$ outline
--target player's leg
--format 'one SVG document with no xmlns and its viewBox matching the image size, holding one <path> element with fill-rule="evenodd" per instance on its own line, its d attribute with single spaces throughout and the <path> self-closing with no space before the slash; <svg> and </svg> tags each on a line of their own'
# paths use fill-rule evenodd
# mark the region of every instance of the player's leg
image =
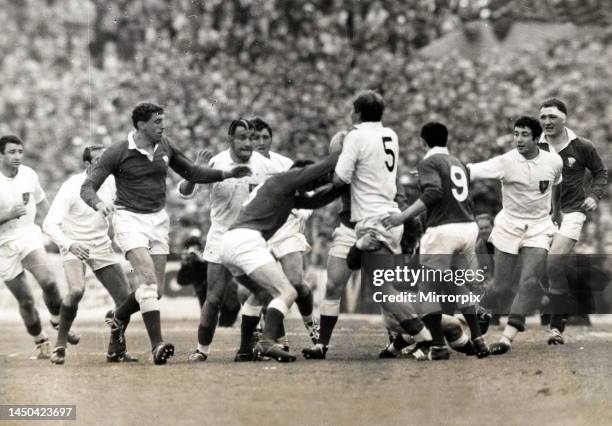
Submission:
<svg viewBox="0 0 612 426">
<path fill-rule="evenodd" d="M 549 284 L 549 296 L 551 313 L 550 326 L 551 335 L 547 342 L 552 345 L 564 344 L 564 340 L 562 334 L 565 327 L 565 319 L 567 312 L 567 302 L 569 291 L 569 284 L 565 272 L 565 267 L 566 257 L 573 249 L 578 239 L 569 238 L 569 237 L 557 232 L 553 238 L 547 262 L 547 269 Z"/>
<path fill-rule="evenodd" d="M 50 313 L 53 326 L 56 327 L 59 323 L 61 305 L 62 301 L 56 280 L 51 269 L 48 257 L 43 248 L 33 250 L 25 256 L 22 262 L 24 269 L 28 270 L 34 277 L 43 291 L 43 299 Z"/>
<path fill-rule="evenodd" d="M 534 290 L 538 291 L 539 285 L 539 279 L 543 275 L 546 265 L 547 250 L 543 248 L 533 247 L 521 247 L 519 254 L 521 265 L 518 292 L 512 303 L 507 324 L 504 329 L 503 334 L 498 342 L 491 345 L 491 353 L 497 355 L 505 353 L 509 351 L 512 343 L 517 334 L 525 330 L 525 319 L 530 309 L 534 304 Z"/>
<path fill-rule="evenodd" d="M 238 362 L 254 360 L 253 352 L 254 344 L 254 334 L 260 321 L 263 306 L 269 302 L 269 295 L 258 285 L 245 275 L 235 277 L 242 287 L 250 289 L 251 291 L 242 307 L 241 314 L 241 337 L 240 346 L 234 360 Z"/>
<path fill-rule="evenodd" d="M 72 259 L 63 261 L 63 265 L 68 289 L 62 300 L 57 338 L 51 359 L 51 363 L 56 364 L 63 364 L 65 359 L 65 354 L 69 332 L 76 317 L 79 303 L 83 296 L 85 289 L 85 264 L 77 259 Z"/>
<path fill-rule="evenodd" d="M 210 346 L 214 336 L 225 291 L 226 286 L 233 285 L 231 273 L 220 263 L 209 262 L 207 270 L 207 292 L 205 301 L 201 311 L 197 334 L 198 342 L 197 349 L 190 356 L 190 360 L 195 361 L 205 361 L 210 352 Z"/>
<path fill-rule="evenodd" d="M 127 277 L 123 269 L 120 264 L 114 263 L 93 271 L 96 277 L 102 284 L 113 300 L 116 306 L 118 306 L 126 300 L 130 294 L 130 285 Z"/>
<path fill-rule="evenodd" d="M 33 337 L 38 353 L 38 359 L 48 359 L 50 356 L 50 345 L 46 334 L 43 329 L 38 311 L 35 306 L 33 295 L 27 281 L 25 272 L 21 271 L 18 275 L 11 279 L 5 279 L 6 286 L 16 299 L 19 306 L 19 311 L 29 335 Z"/>
<path fill-rule="evenodd" d="M 223 297 L 223 301 L 220 308 L 218 326 L 221 327 L 232 327 L 236 321 L 236 320 L 241 309 L 241 305 L 238 296 L 238 284 L 230 280 L 228 285 L 226 285 Z"/>
<path fill-rule="evenodd" d="M 294 251 L 285 255 L 280 258 L 280 262 L 284 272 L 291 284 L 296 290 L 298 295 L 296 300 L 296 304 L 302 317 L 305 326 L 313 343 L 317 343 L 319 336 L 318 323 L 317 325 L 312 315 L 314 306 L 313 295 L 311 289 L 303 279 L 303 274 L 304 268 L 302 251 Z"/>
</svg>

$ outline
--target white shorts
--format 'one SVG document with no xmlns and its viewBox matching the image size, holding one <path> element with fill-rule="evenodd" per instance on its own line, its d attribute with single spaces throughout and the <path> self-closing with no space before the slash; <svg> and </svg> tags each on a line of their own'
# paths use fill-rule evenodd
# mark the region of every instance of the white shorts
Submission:
<svg viewBox="0 0 612 426">
<path fill-rule="evenodd" d="M 290 253 L 299 252 L 304 254 L 309 252 L 311 248 L 306 239 L 303 233 L 304 230 L 303 221 L 297 217 L 292 213 L 284 224 L 268 241 L 268 246 L 275 258 L 279 259 Z"/>
<path fill-rule="evenodd" d="M 118 245 L 124 253 L 137 248 L 148 248 L 152 255 L 160 255 L 169 254 L 169 219 L 165 209 L 155 213 L 136 213 L 125 210 L 117 210 L 114 214 L 112 219 L 115 235 L 115 239 Z"/>
<path fill-rule="evenodd" d="M 221 257 L 222 263 L 226 266 L 233 276 L 248 275 L 258 268 L 266 264 L 276 262 L 269 250 L 266 241 L 259 231 L 245 228 L 238 228 L 226 232 L 223 236 L 221 248 Z"/>
<path fill-rule="evenodd" d="M 342 259 L 346 259 L 348 255 L 350 248 L 355 244 L 357 239 L 356 235 L 355 230 L 348 227 L 341 223 L 337 228 L 335 228 L 332 234 L 332 240 L 329 247 L 329 256 L 333 256 Z"/>
<path fill-rule="evenodd" d="M 579 241 L 583 226 L 586 219 L 586 215 L 581 212 L 570 212 L 572 213 L 563 214 L 562 222 L 560 228 L 556 232 L 566 237 L 574 240 Z"/>
<path fill-rule="evenodd" d="M 20 237 L 0 245 L 0 278 L 4 281 L 9 281 L 13 279 L 23 272 L 22 260 L 35 250 L 44 250 L 44 244 L 41 230 L 38 226 L 33 225 Z"/>
<path fill-rule="evenodd" d="M 93 271 L 97 271 L 105 267 L 116 264 L 120 264 L 116 254 L 113 248 L 110 239 L 105 239 L 94 243 L 88 242 L 79 242 L 89 248 L 89 260 L 84 261 Z M 61 254 L 64 262 L 77 260 L 80 261 L 78 258 L 68 251 L 61 250 Z"/>
<path fill-rule="evenodd" d="M 519 222 L 515 219 L 509 217 L 502 211 L 496 216 L 493 229 L 488 240 L 500 251 L 511 254 L 518 254 L 521 247 L 527 247 L 540 248 L 549 250 L 555 230 L 554 225 L 549 217 L 539 221 L 524 222 Z"/>
<path fill-rule="evenodd" d="M 209 262 L 220 264 L 222 263 L 221 258 L 221 248 L 223 236 L 227 229 L 217 227 L 212 224 L 207 235 L 205 249 L 204 247 L 203 259 Z"/>
<path fill-rule="evenodd" d="M 419 261 L 423 265 L 431 268 L 445 270 L 458 265 L 459 262 L 468 268 L 477 268 L 477 258 L 475 253 L 476 243 L 478 235 L 478 225 L 474 222 L 461 222 L 459 223 L 450 223 L 427 228 L 420 241 L 420 248 Z"/>
<path fill-rule="evenodd" d="M 355 227 L 355 232 L 358 238 L 359 238 L 368 232 L 374 233 L 377 239 L 394 254 L 401 254 L 401 241 L 403 234 L 404 226 L 398 226 L 388 230 L 382 225 L 382 220 L 389 215 L 386 213 L 382 215 L 366 218 L 358 222 Z"/>
</svg>

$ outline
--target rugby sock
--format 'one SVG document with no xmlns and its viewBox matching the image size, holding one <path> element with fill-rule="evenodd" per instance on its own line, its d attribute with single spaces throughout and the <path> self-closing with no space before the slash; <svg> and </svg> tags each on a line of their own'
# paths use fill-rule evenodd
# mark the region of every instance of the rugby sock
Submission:
<svg viewBox="0 0 612 426">
<path fill-rule="evenodd" d="M 60 294 L 56 283 L 53 282 L 43 288 L 43 298 L 45 305 L 46 305 L 51 316 L 51 320 L 58 324 L 59 320 L 60 310 L 62 302 Z"/>
<path fill-rule="evenodd" d="M 515 338 L 519 331 L 517 328 L 511 325 L 506 325 L 506 326 L 500 339 L 500 342 L 505 343 L 509 345 L 511 345 L 512 342 L 514 338 Z"/>
<path fill-rule="evenodd" d="M 398 334 L 395 338 L 392 345 L 391 346 L 390 350 L 394 353 L 399 355 L 403 349 L 409 346 L 413 343 L 414 343 L 414 339 L 409 335 Z"/>
<path fill-rule="evenodd" d="M 136 299 L 135 291 L 130 293 L 126 299 L 116 308 L 115 313 L 115 317 L 118 321 L 123 322 L 127 321 L 133 313 L 137 312 L 141 308 Z"/>
<path fill-rule="evenodd" d="M 480 324 L 479 323 L 478 316 L 476 312 L 476 306 L 469 306 L 461 310 L 461 311 L 468 326 L 470 330 L 472 340 L 474 340 L 481 336 Z"/>
<path fill-rule="evenodd" d="M 206 355 L 209 355 L 210 351 L 210 347 L 211 346 L 207 345 L 198 344 L 197 347 L 198 351 Z"/>
<path fill-rule="evenodd" d="M 239 352 L 242 353 L 250 352 L 252 348 L 253 335 L 256 329 L 259 322 L 259 316 L 249 316 L 243 314 L 241 320 L 241 338 Z"/>
<path fill-rule="evenodd" d="M 62 303 L 60 313 L 60 319 L 56 344 L 58 346 L 66 347 L 68 334 L 75 318 L 77 314 L 78 305 L 71 306 L 64 303 Z"/>
<path fill-rule="evenodd" d="M 340 308 L 340 299 L 325 299 L 322 304 L 320 309 L 321 313 L 320 318 L 320 324 L 318 344 L 328 346 L 335 326 L 338 320 Z"/>
<path fill-rule="evenodd" d="M 46 340 L 48 340 L 48 338 L 45 332 L 43 331 L 42 331 L 37 335 L 33 335 L 35 343 L 37 344 Z"/>
<path fill-rule="evenodd" d="M 214 334 L 215 328 L 206 326 L 199 324 L 198 327 L 198 343 L 202 345 L 210 345 L 212 342 Z"/>
<path fill-rule="evenodd" d="M 284 302 L 279 298 L 275 298 L 269 304 L 266 312 L 265 321 L 265 326 L 263 336 L 265 340 L 275 341 L 277 337 L 279 337 L 283 328 L 283 322 L 285 315 L 288 311 L 288 308 Z"/>
<path fill-rule="evenodd" d="M 153 311 L 143 312 L 142 315 L 143 321 L 145 325 L 151 344 L 153 348 L 162 342 L 161 327 L 160 315 L 160 311 L 156 310 L 151 310 Z"/>
<path fill-rule="evenodd" d="M 563 333 L 565 326 L 565 316 L 567 309 L 567 302 L 568 294 L 550 294 L 548 295 L 550 302 L 551 314 L 550 325 L 550 329 L 554 328 Z"/>
<path fill-rule="evenodd" d="M 304 319 L 304 322 L 307 322 L 306 317 L 311 317 L 313 310 L 313 295 L 311 290 L 307 286 L 307 292 L 303 296 L 296 298 L 296 304 L 301 315 Z"/>
<path fill-rule="evenodd" d="M 45 334 L 42 330 L 42 325 L 40 319 L 37 314 L 34 322 L 31 324 L 26 324 L 26 328 L 29 334 L 34 337 L 36 338 L 42 334 L 40 333 Z"/>
<path fill-rule="evenodd" d="M 433 340 L 430 332 L 418 318 L 412 318 L 414 319 L 404 320 L 400 322 L 400 325 L 408 334 L 412 336 L 417 343 Z"/>
<path fill-rule="evenodd" d="M 432 344 L 435 346 L 445 346 L 445 340 L 442 327 L 442 317 L 441 313 L 435 313 L 433 314 L 429 314 L 421 318 L 425 325 L 429 331 L 431 335 L 432 339 Z"/>
</svg>

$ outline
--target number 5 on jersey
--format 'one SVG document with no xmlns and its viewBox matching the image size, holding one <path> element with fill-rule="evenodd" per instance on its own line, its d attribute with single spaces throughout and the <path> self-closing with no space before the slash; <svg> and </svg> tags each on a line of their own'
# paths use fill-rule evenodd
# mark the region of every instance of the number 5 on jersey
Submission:
<svg viewBox="0 0 612 426">
<path fill-rule="evenodd" d="M 385 165 L 388 171 L 391 172 L 394 170 L 395 164 L 396 159 L 395 154 L 392 149 L 387 146 L 387 143 L 392 143 L 392 138 L 390 137 L 382 137 L 383 148 L 387 156 L 390 156 L 390 161 L 389 159 L 385 159 Z"/>
</svg>

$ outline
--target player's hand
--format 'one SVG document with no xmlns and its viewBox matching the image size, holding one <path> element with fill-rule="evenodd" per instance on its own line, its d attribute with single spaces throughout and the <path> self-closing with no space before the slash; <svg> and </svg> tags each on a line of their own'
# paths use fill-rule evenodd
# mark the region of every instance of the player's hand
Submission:
<svg viewBox="0 0 612 426">
<path fill-rule="evenodd" d="M 557 212 L 553 212 L 551 217 L 553 224 L 557 226 L 558 227 L 560 227 L 563 219 L 563 216 L 561 211 L 555 211 Z"/>
<path fill-rule="evenodd" d="M 400 213 L 393 213 L 388 216 L 384 218 L 383 217 L 382 223 L 384 227 L 388 230 L 395 227 L 402 225 L 403 223 L 402 217 Z"/>
<path fill-rule="evenodd" d="M 198 150 L 197 154 L 196 155 L 195 164 L 208 164 L 212 158 L 213 156 L 212 152 L 208 150 Z"/>
<path fill-rule="evenodd" d="M 377 239 L 374 234 L 368 232 L 363 236 L 356 242 L 357 248 L 363 251 L 376 251 L 382 247 L 382 242 Z"/>
<path fill-rule="evenodd" d="M 27 213 L 26 208 L 23 204 L 17 204 L 12 207 L 9 212 L 9 218 L 12 219 L 16 219 L 20 217 L 25 215 Z"/>
<path fill-rule="evenodd" d="M 109 205 L 105 203 L 101 200 L 96 206 L 96 210 L 100 212 L 105 217 L 107 217 L 116 211 L 114 205 Z"/>
<path fill-rule="evenodd" d="M 80 260 L 88 260 L 89 258 L 89 249 L 85 246 L 79 243 L 75 242 L 70 245 L 69 252 L 73 254 L 75 256 Z"/>
<path fill-rule="evenodd" d="M 581 209 L 586 212 L 588 212 L 596 210 L 598 204 L 597 200 L 593 197 L 592 196 L 588 196 L 584 201 L 581 206 Z"/>
<path fill-rule="evenodd" d="M 224 176 L 227 173 L 227 177 L 225 178 L 240 178 L 248 176 L 251 176 L 252 173 L 250 168 L 247 166 L 237 166 L 232 169 L 229 172 L 224 172 Z"/>
</svg>

